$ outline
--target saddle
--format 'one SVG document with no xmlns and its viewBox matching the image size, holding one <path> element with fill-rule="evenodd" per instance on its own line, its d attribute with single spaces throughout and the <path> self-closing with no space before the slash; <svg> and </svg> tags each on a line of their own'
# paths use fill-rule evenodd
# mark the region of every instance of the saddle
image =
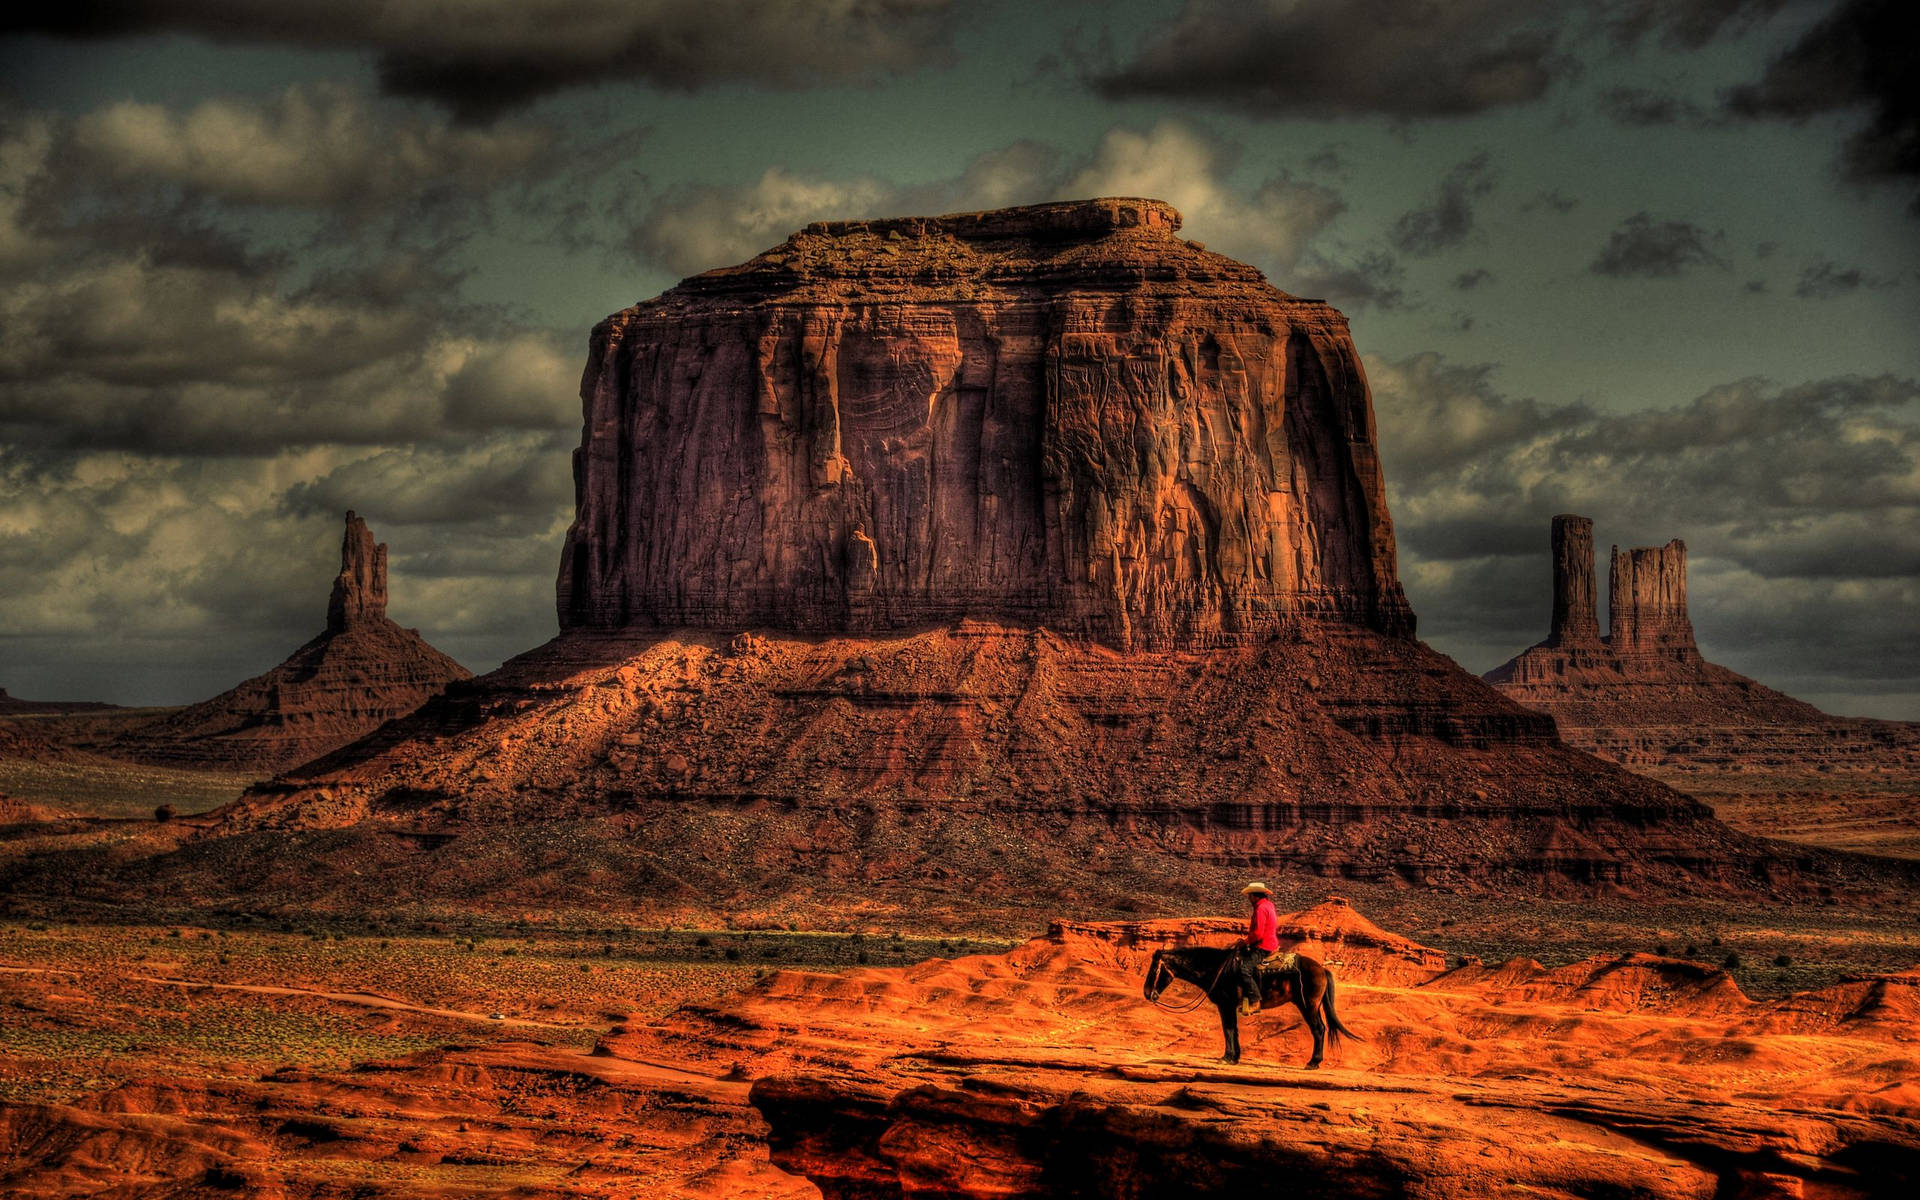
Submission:
<svg viewBox="0 0 1920 1200">
<path fill-rule="evenodd" d="M 1296 968 L 1299 955 L 1294 951 L 1289 950 L 1271 955 L 1260 964 L 1259 971 L 1260 975 L 1277 974 L 1291 972 Z"/>
</svg>

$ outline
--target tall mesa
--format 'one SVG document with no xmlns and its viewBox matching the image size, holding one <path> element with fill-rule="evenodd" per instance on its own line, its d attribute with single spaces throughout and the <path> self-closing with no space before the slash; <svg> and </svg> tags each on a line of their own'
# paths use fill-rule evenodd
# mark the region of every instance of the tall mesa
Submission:
<svg viewBox="0 0 1920 1200">
<path fill-rule="evenodd" d="M 702 274 L 597 326 L 583 383 L 584 435 L 574 458 L 576 517 L 566 539 L 557 590 L 561 628 L 698 627 L 860 632 L 921 626 L 968 617 L 1015 620 L 1134 648 L 1232 643 L 1312 615 L 1410 635 L 1414 619 L 1399 587 L 1367 383 L 1343 316 L 1322 302 L 1285 295 L 1253 269 L 1178 237 L 1180 214 L 1158 200 L 1103 199 L 938 217 L 816 223 L 741 266 Z"/>
</svg>

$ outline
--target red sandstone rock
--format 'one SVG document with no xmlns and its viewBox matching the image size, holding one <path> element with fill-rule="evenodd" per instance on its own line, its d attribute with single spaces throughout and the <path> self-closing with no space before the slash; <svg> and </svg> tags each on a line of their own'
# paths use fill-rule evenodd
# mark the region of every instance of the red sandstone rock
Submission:
<svg viewBox="0 0 1920 1200">
<path fill-rule="evenodd" d="M 1558 515 L 1553 520 L 1553 606 L 1548 645 L 1557 647 L 1572 644 L 1587 644 L 1599 641 L 1593 559 L 1591 519 L 1574 515 Z"/>
<path fill-rule="evenodd" d="M 1284 916 L 1282 944 L 1333 961 L 1341 1019 L 1367 1041 L 1343 1043 L 1319 1072 L 1300 1071 L 1310 1039 L 1290 1009 L 1243 1021 L 1251 1052 L 1237 1067 L 1218 1063 L 1220 1032 L 1211 1011 L 1179 1012 L 1196 993 L 1176 983 L 1157 1008 L 1140 995 L 1150 953 L 1173 942 L 1224 938 L 1223 922 L 1065 923 L 1009 953 L 827 975 L 783 970 L 724 1006 L 686 1008 L 653 1027 L 603 1037 L 602 1053 L 647 1061 L 737 1063 L 755 1080 L 751 1099 L 769 1123 L 773 1163 L 812 1180 L 827 1197 L 1142 1195 L 1234 1196 L 1278 1190 L 1306 1194 L 1465 1198 L 1621 1195 L 1666 1198 L 1830 1196 L 1833 1200 L 1904 1194 L 1920 1173 L 1920 1097 L 1904 1082 L 1917 1068 L 1909 1029 L 1920 995 L 1911 974 L 1877 976 L 1772 1002 L 1749 1001 L 1721 969 L 1643 954 L 1600 956 L 1551 970 L 1529 962 L 1441 971 L 1438 952 L 1373 927 L 1342 904 Z M 1301 930 L 1320 930 L 1333 941 L 1297 942 Z"/>
<path fill-rule="evenodd" d="M 572 819 L 617 822 L 627 838 L 584 854 L 557 850 L 545 885 L 488 853 L 454 855 L 459 880 L 386 864 L 394 889 L 565 890 L 603 854 L 621 854 L 635 903 L 678 905 L 771 886 L 833 909 L 886 902 L 955 875 L 988 881 L 958 904 L 1049 903 L 1070 874 L 1086 880 L 1137 862 L 1171 895 L 1202 871 L 1274 867 L 1434 886 L 1694 886 L 1770 882 L 1777 851 L 1721 828 L 1694 802 L 1558 745 L 1548 721 L 1523 711 L 1417 642 L 1397 581 L 1366 384 L 1340 314 L 1273 289 L 1252 269 L 1177 239 L 1178 213 L 1152 200 L 1105 200 L 961 216 L 815 225 L 742 266 L 704 274 L 601 323 L 586 371 L 576 504 L 557 587 L 563 635 L 455 695 L 250 795 L 221 816 L 222 833 L 353 828 L 387 854 L 386 828 L 443 842 L 481 826 L 525 831 Z M 1568 633 L 1591 621 L 1591 590 L 1569 583 Z"/>
<path fill-rule="evenodd" d="M 329 598 L 327 629 L 276 667 L 221 694 L 123 734 L 104 750 L 114 756 L 170 765 L 275 772 L 310 760 L 353 741 L 394 718 L 406 715 L 454 681 L 471 678 L 471 673 L 409 629 L 404 629 L 384 616 L 387 597 L 386 546 L 376 545 L 365 522 L 349 511 L 342 549 L 342 566 Z"/>
<path fill-rule="evenodd" d="M 1698 657 L 1687 609 L 1686 588 L 1686 549 L 1683 542 L 1675 538 L 1663 546 L 1632 549 L 1623 554 L 1617 546 L 1612 548 L 1610 565 L 1609 646 L 1618 656 L 1658 653 L 1674 658 Z"/>
<path fill-rule="evenodd" d="M 34 701 L 11 696 L 4 687 L 0 687 L 0 717 L 13 716 L 111 712 L 119 706 L 97 702 L 51 701 Z"/>
<path fill-rule="evenodd" d="M 1109 199 L 944 217 L 820 223 L 739 267 L 705 273 L 598 326 L 583 387 L 586 433 L 575 458 L 577 509 L 561 565 L 558 608 L 562 628 L 722 626 L 824 631 L 898 628 L 979 616 L 1037 623 L 1127 646 L 1169 647 L 1265 634 L 1301 614 L 1331 616 L 1398 633 L 1413 625 L 1398 584 L 1368 388 L 1343 317 L 1325 304 L 1282 294 L 1251 268 L 1176 238 L 1180 214 L 1156 200 Z"/>
<path fill-rule="evenodd" d="M 375 543 L 366 522 L 350 510 L 346 515 L 346 532 L 342 546 L 342 566 L 331 591 L 328 608 L 328 632 L 339 634 L 357 625 L 384 620 L 387 600 L 387 546 Z"/>
<path fill-rule="evenodd" d="M 1612 551 L 1610 633 L 1605 639 L 1584 636 L 1578 614 L 1580 579 L 1592 580 L 1590 521 L 1564 515 L 1553 519 L 1554 624 L 1547 639 L 1484 676 L 1512 698 L 1551 717 L 1568 743 L 1713 801 L 1743 829 L 1841 848 L 1920 857 L 1920 724 L 1834 717 L 1701 657 L 1686 609 L 1685 546 L 1676 539 L 1661 547 Z"/>
</svg>

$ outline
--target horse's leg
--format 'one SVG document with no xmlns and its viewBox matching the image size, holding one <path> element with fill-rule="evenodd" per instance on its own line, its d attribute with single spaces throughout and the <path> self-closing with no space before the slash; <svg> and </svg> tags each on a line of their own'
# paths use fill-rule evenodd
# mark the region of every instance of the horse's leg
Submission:
<svg viewBox="0 0 1920 1200">
<path fill-rule="evenodd" d="M 1296 998 L 1296 1004 L 1300 1009 L 1313 1037 L 1313 1050 L 1311 1059 L 1306 1065 L 1306 1069 L 1317 1069 L 1323 1061 L 1327 1028 L 1320 1011 L 1322 995 L 1316 994 L 1309 1000 L 1304 987 Z"/>
<path fill-rule="evenodd" d="M 1216 1001 L 1221 1022 L 1224 1042 L 1223 1060 L 1231 1065 L 1237 1063 L 1240 1058 L 1240 1049 L 1237 1025 L 1238 1016 L 1237 1012 L 1238 996 L 1237 991 L 1231 1000 L 1225 1001 Z"/>
</svg>

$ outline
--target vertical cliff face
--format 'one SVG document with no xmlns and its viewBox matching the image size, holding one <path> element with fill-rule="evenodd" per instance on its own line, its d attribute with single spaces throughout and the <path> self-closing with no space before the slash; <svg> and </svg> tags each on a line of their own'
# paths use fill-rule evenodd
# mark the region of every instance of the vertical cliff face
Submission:
<svg viewBox="0 0 1920 1200">
<path fill-rule="evenodd" d="M 1660 654 L 1697 657 L 1693 631 L 1687 612 L 1685 543 L 1675 538 L 1663 546 L 1636 548 L 1623 552 L 1616 546 L 1612 548 L 1610 568 L 1609 643 L 1616 654 Z"/>
<path fill-rule="evenodd" d="M 1137 647 L 1228 642 L 1309 614 L 1410 634 L 1413 619 L 1399 588 L 1367 385 L 1343 318 L 1323 303 L 1285 296 L 1248 267 L 1177 238 L 1178 213 L 1154 200 L 1105 200 L 956 216 L 815 225 L 742 266 L 699 276 L 598 326 L 583 386 L 585 433 L 575 457 L 576 513 L 562 559 L 557 601 L 562 627 L 692 626 L 864 631 L 975 617 L 1014 618 Z"/>
<path fill-rule="evenodd" d="M 330 633 L 342 633 L 355 624 L 384 619 L 387 601 L 387 546 L 376 543 L 365 521 L 348 510 L 341 554 L 341 569 L 333 584 L 328 606 L 327 627 Z"/>
<path fill-rule="evenodd" d="M 1553 581 L 1553 608 L 1547 646 L 1594 645 L 1600 638 L 1597 618 L 1591 519 L 1564 513 L 1554 517 L 1552 525 Z"/>
</svg>

